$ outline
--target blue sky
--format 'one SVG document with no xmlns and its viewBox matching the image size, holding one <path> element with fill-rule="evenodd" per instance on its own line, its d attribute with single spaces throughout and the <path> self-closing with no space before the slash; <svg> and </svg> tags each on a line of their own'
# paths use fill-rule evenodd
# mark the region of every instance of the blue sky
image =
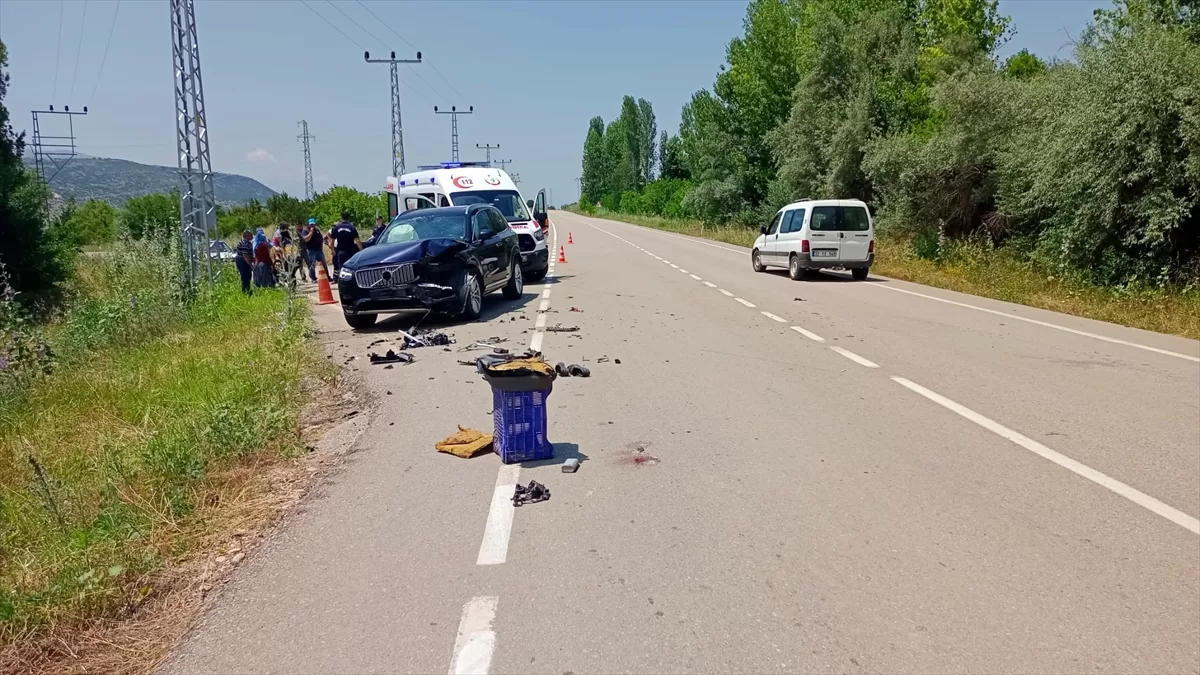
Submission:
<svg viewBox="0 0 1200 675">
<path fill-rule="evenodd" d="M 476 143 L 501 144 L 493 158 L 514 160 L 508 170 L 520 174 L 527 198 L 545 186 L 558 204 L 574 200 L 583 138 L 591 116 L 615 117 L 624 93 L 652 101 L 660 129 L 677 130 L 680 108 L 696 89 L 711 86 L 729 40 L 741 33 L 746 2 L 733 0 L 468 2 L 409 2 L 361 0 L 198 0 L 196 9 L 214 170 L 249 175 L 280 191 L 303 193 L 303 163 L 296 122 L 305 118 L 314 137 L 312 150 L 316 188 L 340 183 L 375 192 L 390 172 L 390 99 L 387 66 L 364 64 L 362 50 L 410 58 L 421 49 L 426 63 L 401 69 L 406 154 L 409 167 L 450 159 L 450 119 L 433 113 L 433 106 L 475 106 L 475 114 L 458 118 L 463 160 L 484 158 Z M 30 127 L 30 110 L 50 105 L 89 106 L 90 114 L 76 125 L 83 153 L 174 166 L 174 110 L 168 6 L 165 0 L 122 0 L 80 0 L 0 0 L 0 37 L 8 46 L 12 82 L 5 102 L 18 130 Z M 1069 36 L 1077 37 L 1097 7 L 1110 6 L 1109 0 L 1000 0 L 1001 11 L 1012 17 L 1016 34 L 1003 53 L 1027 48 L 1043 57 L 1070 58 Z M 115 12 L 116 21 L 106 58 L 105 47 Z"/>
</svg>

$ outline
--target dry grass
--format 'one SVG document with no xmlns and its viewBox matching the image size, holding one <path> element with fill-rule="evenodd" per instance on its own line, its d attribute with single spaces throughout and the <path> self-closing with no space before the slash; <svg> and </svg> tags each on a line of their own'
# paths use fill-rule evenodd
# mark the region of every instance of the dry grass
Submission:
<svg viewBox="0 0 1200 675">
<path fill-rule="evenodd" d="M 967 245 L 951 247 L 937 260 L 926 260 L 911 254 L 910 242 L 880 236 L 874 273 L 912 282 L 1167 334 L 1200 340 L 1200 288 L 1184 292 L 1151 288 L 1137 289 L 1101 287 L 1049 274 L 998 249 Z M 735 226 L 725 227 L 706 225 L 698 221 L 618 214 L 601 211 L 597 216 L 657 229 L 719 241 L 750 248 L 759 233 L 753 230 Z"/>
</svg>

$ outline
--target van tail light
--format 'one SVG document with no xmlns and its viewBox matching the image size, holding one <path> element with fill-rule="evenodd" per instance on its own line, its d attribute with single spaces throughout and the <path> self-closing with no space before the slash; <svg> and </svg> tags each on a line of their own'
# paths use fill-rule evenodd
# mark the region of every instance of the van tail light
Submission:
<svg viewBox="0 0 1200 675">
<path fill-rule="evenodd" d="M 801 242 L 801 253 L 810 253 L 810 241 L 807 239 L 803 239 Z"/>
<path fill-rule="evenodd" d="M 869 254 L 873 254 L 875 251 L 875 242 L 872 238 L 869 243 L 868 252 Z"/>
</svg>

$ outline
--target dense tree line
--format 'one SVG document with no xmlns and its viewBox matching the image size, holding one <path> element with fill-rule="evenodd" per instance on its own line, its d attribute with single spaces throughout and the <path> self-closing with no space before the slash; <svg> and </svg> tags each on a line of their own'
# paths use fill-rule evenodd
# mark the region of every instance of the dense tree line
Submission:
<svg viewBox="0 0 1200 675">
<path fill-rule="evenodd" d="M 975 237 L 1003 245 L 1049 268 L 1082 271 L 1099 283 L 1197 281 L 1200 268 L 1200 0 L 1115 0 L 1074 40 L 1073 60 L 1047 63 L 1024 51 L 1000 60 L 996 52 L 1014 33 L 1008 19 L 999 14 L 996 0 L 752 0 L 747 11 L 744 34 L 731 42 L 712 88 L 696 92 L 683 109 L 678 135 L 662 134 L 654 156 L 651 104 L 625 96 L 620 116 L 606 127 L 598 116 L 589 125 L 583 153 L 582 203 L 635 213 L 695 217 L 713 223 L 756 227 L 782 205 L 803 197 L 860 198 L 872 205 L 881 228 L 909 237 L 920 255 L 935 256 L 946 239 Z"/>
</svg>

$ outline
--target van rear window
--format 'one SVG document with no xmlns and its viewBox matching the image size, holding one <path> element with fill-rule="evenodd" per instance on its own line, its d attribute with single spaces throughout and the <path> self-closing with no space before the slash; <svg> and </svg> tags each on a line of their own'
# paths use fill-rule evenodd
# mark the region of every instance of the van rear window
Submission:
<svg viewBox="0 0 1200 675">
<path fill-rule="evenodd" d="M 810 229 L 814 231 L 867 231 L 869 227 L 869 217 L 865 208 L 858 206 L 818 206 L 813 208 L 809 224 Z"/>
</svg>

